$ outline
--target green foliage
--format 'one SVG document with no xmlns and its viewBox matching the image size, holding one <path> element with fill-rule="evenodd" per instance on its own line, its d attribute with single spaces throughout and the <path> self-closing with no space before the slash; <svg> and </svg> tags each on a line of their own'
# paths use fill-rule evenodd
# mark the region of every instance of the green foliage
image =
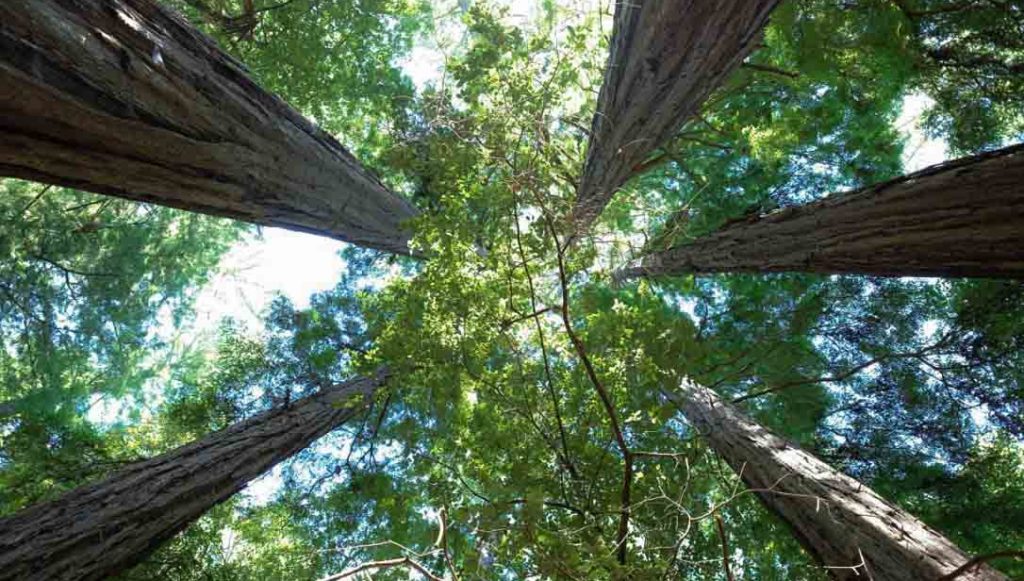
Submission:
<svg viewBox="0 0 1024 581">
<path fill-rule="evenodd" d="M 167 332 L 189 315 L 192 292 L 206 280 L 221 255 L 242 230 L 219 220 L 82 193 L 5 179 L 0 204 L 0 421 L 3 451 L 0 455 L 0 510 L 6 511 L 73 486 L 85 474 L 95 473 L 91 466 L 110 462 L 99 435 L 83 416 L 97 402 L 138 396 L 164 370 Z"/>
<path fill-rule="evenodd" d="M 862 80 L 900 90 L 921 91 L 935 101 L 927 115 L 928 127 L 933 134 L 947 139 L 955 152 L 968 152 L 991 148 L 1019 136 L 1024 128 L 1024 34 L 1024 17 L 1018 0 L 859 0 L 845 4 L 843 10 L 836 10 L 833 2 L 808 1 L 787 4 L 780 11 L 784 18 L 795 16 L 795 24 L 809 39 L 804 63 L 812 69 L 823 70 L 831 53 L 844 53 L 842 74 L 863 75 Z"/>
<path fill-rule="evenodd" d="M 879 478 L 875 485 L 882 491 L 887 492 L 930 525 L 945 531 L 965 550 L 982 554 L 1001 548 L 1022 546 L 1024 539 L 1020 525 L 1024 519 L 1024 452 L 1019 441 L 1004 433 L 976 445 L 971 450 L 962 468 L 952 473 L 933 465 L 916 465 L 905 471 Z M 1024 575 L 1024 565 L 1010 558 L 994 562 L 1013 579 Z"/>
<path fill-rule="evenodd" d="M 776 10 L 761 47 L 613 202 L 592 235 L 568 243 L 568 219 L 606 54 L 607 18 L 567 2 L 540 1 L 535 19 L 523 26 L 496 5 L 460 2 L 425 8 L 402 0 L 257 2 L 248 24 L 246 1 L 182 1 L 181 5 L 247 64 L 258 79 L 351 144 L 424 211 L 413 225 L 422 262 L 351 248 L 344 253 L 349 269 L 337 286 L 298 308 L 282 298 L 272 304 L 258 333 L 227 322 L 210 348 L 179 353 L 170 371 L 157 376 L 145 356 L 154 347 L 153 318 L 163 307 L 187 319 L 188 295 L 232 238 L 234 231 L 177 214 L 70 193 L 60 198 L 18 181 L 8 184 L 0 291 L 16 298 L 1 304 L 3 394 L 26 398 L 18 424 L 5 424 L 0 469 L 0 511 L 7 512 L 109 472 L 122 462 L 155 454 L 384 364 L 395 376 L 367 413 L 280 466 L 261 485 L 272 493 L 243 495 L 209 513 L 125 579 L 317 579 L 365 562 L 410 556 L 435 573 L 469 579 L 724 579 L 719 519 L 727 533 L 733 570 L 750 579 L 821 579 L 825 574 L 660 394 L 687 376 L 740 403 L 750 415 L 884 493 L 977 554 L 1021 544 L 1024 292 L 1020 283 L 778 275 L 710 276 L 621 284 L 610 273 L 643 252 L 707 233 L 729 221 L 901 174 L 902 137 L 894 125 L 906 95 L 923 92 L 935 100 L 930 126 L 958 151 L 988 147 L 1020 131 L 1018 10 L 1013 2 L 792 1 Z M 446 49 L 444 77 L 416 92 L 397 67 L 418 34 L 421 48 L 450 27 L 460 40 Z M 100 431 L 83 418 L 84 406 L 96 392 L 122 401 L 137 413 L 122 425 Z M 617 558 L 626 466 L 631 466 L 625 565 Z M 155 385 L 160 396 L 147 412 L 126 396 Z M 406 569 L 380 570 L 381 579 L 406 579 Z M 130 273 L 123 281 L 94 273 Z"/>
</svg>

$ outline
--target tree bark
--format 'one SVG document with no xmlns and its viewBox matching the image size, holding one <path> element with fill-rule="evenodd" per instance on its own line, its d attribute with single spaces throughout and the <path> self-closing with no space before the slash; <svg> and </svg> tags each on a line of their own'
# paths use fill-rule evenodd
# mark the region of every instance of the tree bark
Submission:
<svg viewBox="0 0 1024 581">
<path fill-rule="evenodd" d="M 706 388 L 684 379 L 678 391 L 667 391 L 666 395 L 680 408 L 689 423 L 732 468 L 766 506 L 788 524 L 805 549 L 837 579 L 872 579 L 876 581 L 937 580 L 970 560 L 958 547 L 934 530 L 855 480 L 833 469 L 817 458 L 751 420 Z M 961 581 L 996 581 L 1007 579 L 986 564 L 958 577 Z"/>
<path fill-rule="evenodd" d="M 299 451 L 365 409 L 387 377 L 383 370 L 376 377 L 355 379 L 294 403 L 270 410 L 193 443 L 129 467 L 100 482 L 75 489 L 53 501 L 29 507 L 0 521 L 0 580 L 71 580 L 102 579 L 131 567 L 215 505 L 229 498 L 260 474 Z"/>
<path fill-rule="evenodd" d="M 1019 145 L 946 163 L 848 194 L 830 196 L 816 202 L 734 222 L 693 242 L 648 255 L 639 267 L 621 271 L 619 278 L 710 272 L 769 272 L 792 271 L 864 274 L 880 276 L 924 276 L 1024 278 L 1024 145 Z"/>
<path fill-rule="evenodd" d="M 0 175 L 12 176 L 256 223 L 323 235 L 381 250 L 408 255 L 408 235 L 402 223 L 416 214 L 414 206 L 388 189 L 338 142 L 249 78 L 244 68 L 176 14 L 149 0 L 3 0 L 0 4 Z"/>
<path fill-rule="evenodd" d="M 705 100 L 756 46 L 761 31 L 778 0 L 619 0 L 616 7 L 609 57 L 595 115 L 592 124 L 588 152 L 573 213 L 575 233 L 582 234 L 598 216 L 614 194 L 637 170 L 654 150 L 665 144 L 688 118 L 694 115 Z"/>
</svg>

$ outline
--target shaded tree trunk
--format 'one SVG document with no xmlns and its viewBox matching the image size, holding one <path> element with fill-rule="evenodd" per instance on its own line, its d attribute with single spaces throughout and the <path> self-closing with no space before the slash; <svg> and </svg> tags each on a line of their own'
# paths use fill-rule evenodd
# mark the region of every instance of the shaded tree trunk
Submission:
<svg viewBox="0 0 1024 581">
<path fill-rule="evenodd" d="M 0 174 L 328 236 L 367 247 L 408 254 L 408 236 L 401 223 L 416 214 L 412 205 L 389 190 L 340 144 L 273 95 L 261 89 L 247 75 L 245 69 L 182 18 L 151 0 L 3 0 L 0 4 Z"/>
<path fill-rule="evenodd" d="M 830 196 L 816 202 L 738 221 L 693 242 L 646 256 L 639 267 L 621 271 L 620 278 L 708 272 L 769 272 L 792 271 L 863 274 L 885 276 L 961 276 L 1007 278 L 1024 278 L 1024 144 L 953 161 L 848 194 Z"/>
<path fill-rule="evenodd" d="M 386 378 L 385 371 L 374 377 L 353 380 L 293 403 L 261 413 L 257 416 L 170 452 L 123 469 L 103 481 L 75 489 L 53 501 L 35 505 L 0 520 L 0 579 L 37 580 L 101 579 L 131 567 L 207 511 L 243 488 L 248 482 L 299 451 L 365 409 Z"/>
<path fill-rule="evenodd" d="M 614 194 L 643 164 L 651 152 L 665 144 L 688 118 L 694 115 L 705 100 L 754 48 L 771 11 L 779 0 L 679 0 L 631 1 L 619 0 L 616 6 L 610 53 L 591 131 L 588 152 L 573 213 L 574 228 L 577 233 L 583 233 L 598 216 Z"/>
<path fill-rule="evenodd" d="M 877 581 L 936 580 L 968 562 L 968 556 L 946 538 L 908 513 L 888 502 L 857 481 L 833 469 L 817 458 L 751 420 L 706 388 L 684 380 L 678 390 L 665 393 L 681 410 L 689 423 L 738 474 L 746 485 L 757 494 L 764 504 L 790 526 L 799 542 L 837 579 L 873 579 Z M 971 571 L 963 573 L 957 578 L 964 581 L 998 581 L 1007 578 L 985 564 Z"/>
</svg>

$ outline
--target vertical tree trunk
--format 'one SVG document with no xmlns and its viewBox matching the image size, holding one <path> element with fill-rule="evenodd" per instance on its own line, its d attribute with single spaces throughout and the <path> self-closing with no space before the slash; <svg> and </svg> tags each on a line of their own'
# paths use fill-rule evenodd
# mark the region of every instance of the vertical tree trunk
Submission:
<svg viewBox="0 0 1024 581">
<path fill-rule="evenodd" d="M 75 489 L 55 500 L 31 507 L 0 520 L 0 579 L 41 580 L 101 579 L 124 570 L 137 563 L 216 504 L 229 498 L 260 474 L 299 451 L 365 409 L 387 376 L 383 371 L 376 377 L 353 380 L 286 406 L 268 410 L 248 420 L 160 456 L 137 463 L 100 482 Z"/>
<path fill-rule="evenodd" d="M 665 394 L 679 407 L 690 424 L 739 475 L 745 484 L 758 495 L 765 505 L 789 525 L 800 542 L 837 579 L 872 579 L 876 581 L 936 580 L 967 562 L 969 558 L 950 541 L 906 512 L 885 500 L 868 488 L 751 420 L 706 388 L 684 380 L 678 390 Z M 963 581 L 998 581 L 1007 578 L 985 564 L 957 578 Z"/>
<path fill-rule="evenodd" d="M 623 271 L 619 277 L 670 275 L 697 272 L 759 272 L 800 271 L 824 273 L 848 273 L 887 276 L 962 276 L 1024 278 L 1024 145 L 1017 146 L 953 161 L 848 194 L 830 196 L 816 202 L 738 221 L 693 242 L 646 256 L 639 267 Z"/>
<path fill-rule="evenodd" d="M 768 17 L 779 0 L 618 0 L 616 7 L 609 57 L 592 127 L 588 152 L 573 214 L 575 232 L 582 233 L 596 219 L 615 193 L 656 148 L 663 146 L 687 119 L 696 113 L 704 101 L 754 48 Z"/>
<path fill-rule="evenodd" d="M 243 67 L 177 15 L 149 0 L 3 0 L 0 4 L 0 175 L 12 176 L 257 223 L 325 235 L 364 246 L 399 253 L 409 253 L 402 222 L 416 215 L 412 204 L 391 192 L 334 139 L 275 97 L 260 88 L 247 75 Z"/>
</svg>

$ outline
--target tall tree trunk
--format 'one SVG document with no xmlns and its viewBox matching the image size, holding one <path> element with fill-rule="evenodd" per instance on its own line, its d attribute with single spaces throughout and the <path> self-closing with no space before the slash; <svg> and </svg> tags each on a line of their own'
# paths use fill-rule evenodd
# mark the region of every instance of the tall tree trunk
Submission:
<svg viewBox="0 0 1024 581">
<path fill-rule="evenodd" d="M 131 567 L 211 508 L 241 490 L 248 482 L 364 410 L 386 378 L 386 371 L 373 378 L 355 379 L 299 401 L 261 413 L 255 417 L 160 456 L 137 463 L 100 482 L 75 489 L 53 501 L 30 507 L 0 521 L 0 579 L 37 580 L 101 579 Z"/>
<path fill-rule="evenodd" d="M 695 272 L 767 272 L 790 271 L 867 274 L 885 276 L 965 276 L 1007 278 L 1024 278 L 1024 144 L 942 164 L 848 194 L 830 196 L 816 202 L 738 221 L 693 242 L 646 256 L 639 267 L 623 271 L 619 277 L 670 275 Z"/>
<path fill-rule="evenodd" d="M 0 175 L 12 176 L 268 225 L 315 233 L 390 252 L 409 254 L 403 221 L 416 215 L 413 206 L 387 188 L 340 144 L 249 78 L 244 68 L 179 16 L 150 0 L 3 0 L 0 4 Z"/>
<path fill-rule="evenodd" d="M 665 393 L 680 409 L 690 424 L 739 475 L 745 484 L 758 495 L 765 505 L 789 525 L 800 542 L 837 579 L 872 579 L 876 581 L 937 580 L 970 560 L 958 547 L 934 530 L 855 480 L 831 468 L 820 460 L 751 420 L 706 388 L 684 380 L 678 390 Z M 958 577 L 961 581 L 995 581 L 1007 578 L 985 564 Z"/>
<path fill-rule="evenodd" d="M 618 0 L 616 7 L 609 57 L 595 115 L 592 123 L 588 153 L 573 214 L 575 232 L 582 233 L 596 219 L 615 193 L 643 164 L 654 150 L 664 145 L 687 119 L 694 115 L 705 100 L 755 47 L 761 31 L 778 0 Z"/>
</svg>

